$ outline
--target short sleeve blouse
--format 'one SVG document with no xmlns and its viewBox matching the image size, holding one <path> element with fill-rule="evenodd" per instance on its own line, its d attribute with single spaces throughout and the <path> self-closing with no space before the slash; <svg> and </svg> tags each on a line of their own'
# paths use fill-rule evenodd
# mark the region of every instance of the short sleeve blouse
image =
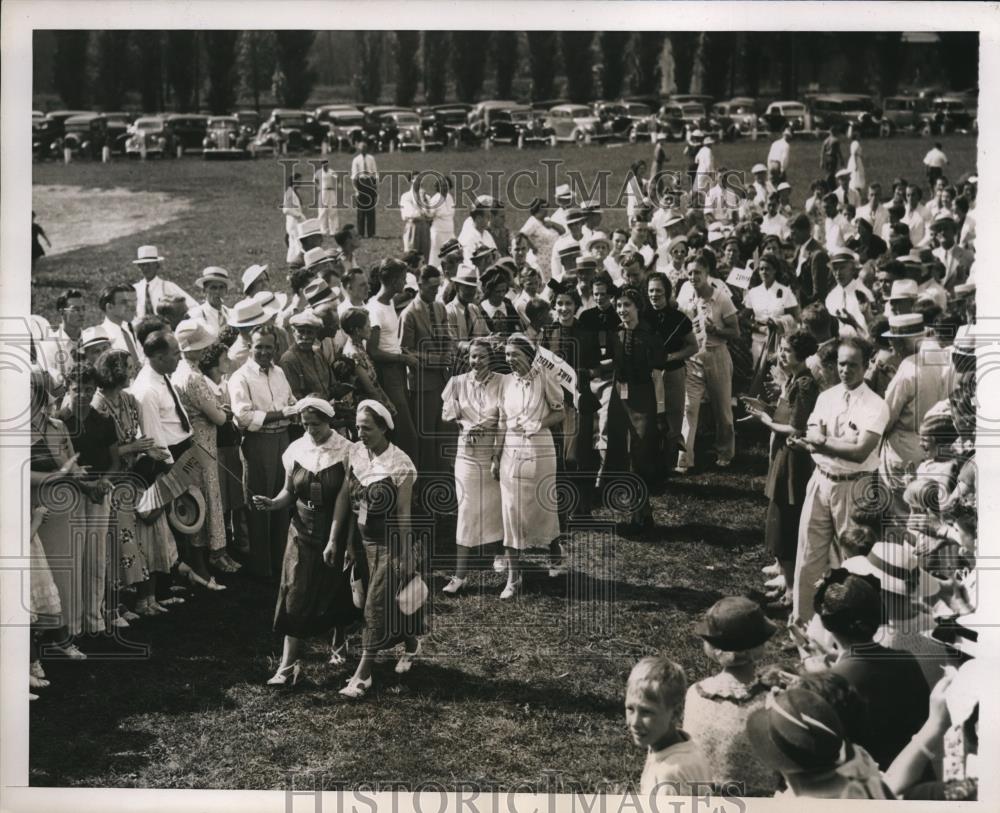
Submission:
<svg viewBox="0 0 1000 813">
<path fill-rule="evenodd" d="M 367 486 L 375 482 L 389 478 L 398 489 L 408 480 L 415 478 L 417 472 L 413 463 L 406 453 L 391 443 L 381 455 L 373 458 L 362 442 L 351 444 L 349 456 L 352 472 L 362 486 Z"/>
<path fill-rule="evenodd" d="M 330 436 L 320 444 L 316 444 L 308 434 L 304 435 L 290 444 L 282 455 L 282 463 L 287 475 L 291 476 L 296 463 L 313 474 L 317 474 L 332 466 L 349 460 L 353 444 L 344 438 L 336 432 L 331 432 Z"/>
</svg>

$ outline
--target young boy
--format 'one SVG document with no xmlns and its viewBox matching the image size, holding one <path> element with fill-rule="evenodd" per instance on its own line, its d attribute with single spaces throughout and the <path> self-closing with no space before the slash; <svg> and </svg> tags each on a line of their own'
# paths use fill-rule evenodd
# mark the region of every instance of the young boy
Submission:
<svg viewBox="0 0 1000 813">
<path fill-rule="evenodd" d="M 626 720 L 633 742 L 648 749 L 639 790 L 644 796 L 659 795 L 684 796 L 703 793 L 712 779 L 706 759 L 699 748 L 679 726 L 683 716 L 687 682 L 682 666 L 663 657 L 649 656 L 636 664 L 629 676 L 626 691 Z"/>
</svg>

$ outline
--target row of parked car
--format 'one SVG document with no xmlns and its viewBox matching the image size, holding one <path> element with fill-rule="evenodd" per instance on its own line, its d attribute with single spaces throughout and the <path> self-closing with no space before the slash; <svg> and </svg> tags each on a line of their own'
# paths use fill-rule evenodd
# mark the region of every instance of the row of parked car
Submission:
<svg viewBox="0 0 1000 813">
<path fill-rule="evenodd" d="M 362 138 L 376 151 L 508 144 L 518 146 L 641 140 L 660 133 L 670 140 L 682 140 L 698 130 L 719 140 L 731 140 L 757 132 L 825 132 L 836 126 L 852 127 L 864 136 L 890 136 L 897 132 L 936 133 L 977 131 L 977 94 L 918 93 L 884 98 L 880 107 L 871 96 L 848 94 L 812 94 L 803 101 L 779 100 L 764 104 L 748 96 L 715 102 L 709 96 L 677 95 L 662 103 L 656 97 L 636 97 L 587 105 L 555 100 L 527 104 L 500 100 L 483 101 L 473 105 L 457 103 L 413 108 L 385 105 L 326 104 L 312 110 L 277 108 L 265 120 L 255 111 L 238 111 L 230 115 L 165 114 L 135 117 L 126 113 L 64 110 L 33 114 L 33 152 L 38 159 L 62 155 L 64 148 L 82 156 L 99 158 L 105 146 L 114 154 L 130 156 L 171 156 L 194 152 L 212 158 L 249 158 L 263 152 L 319 152 L 324 143 L 329 151 L 353 150 Z"/>
</svg>

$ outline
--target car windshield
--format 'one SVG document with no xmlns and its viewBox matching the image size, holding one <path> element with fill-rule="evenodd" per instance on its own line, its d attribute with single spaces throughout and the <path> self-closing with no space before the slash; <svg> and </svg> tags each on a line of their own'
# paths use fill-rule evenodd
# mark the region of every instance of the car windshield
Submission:
<svg viewBox="0 0 1000 813">
<path fill-rule="evenodd" d="M 446 110 L 442 111 L 438 111 L 437 116 L 446 124 L 464 124 L 466 121 L 466 113 L 461 110 Z"/>
<path fill-rule="evenodd" d="M 331 122 L 339 126 L 344 126 L 361 125 L 363 122 L 363 116 L 359 114 L 355 114 L 331 114 L 330 118 Z"/>
<path fill-rule="evenodd" d="M 583 118 L 590 117 L 593 115 L 588 108 L 580 106 L 580 107 L 568 108 L 569 115 L 574 118 Z"/>
<path fill-rule="evenodd" d="M 662 108 L 661 113 L 664 116 L 672 118 L 679 118 L 683 116 L 683 111 L 681 107 L 678 106 L 674 107 L 666 107 Z"/>
<path fill-rule="evenodd" d="M 237 120 L 233 118 L 226 117 L 222 118 L 213 118 L 208 120 L 207 126 L 211 128 L 222 127 L 235 127 L 237 124 Z"/>
<path fill-rule="evenodd" d="M 628 104 L 625 108 L 627 115 L 634 116 L 648 116 L 650 113 L 650 107 L 644 104 Z"/>
<path fill-rule="evenodd" d="M 161 121 L 149 119 L 139 119 L 134 125 L 136 129 L 146 132 L 153 132 L 162 130 L 163 126 Z"/>
<path fill-rule="evenodd" d="M 529 122 L 532 118 L 531 110 L 525 109 L 523 110 L 513 110 L 509 113 L 511 120 L 519 122 Z"/>
<path fill-rule="evenodd" d="M 700 116 L 704 115 L 704 109 L 702 105 L 695 103 L 687 103 L 682 106 L 683 115 L 690 116 Z"/>
<path fill-rule="evenodd" d="M 874 109 L 874 105 L 871 99 L 863 98 L 858 99 L 852 99 L 844 101 L 841 106 L 841 109 L 845 111 L 855 111 L 872 112 Z"/>
<path fill-rule="evenodd" d="M 420 124 L 420 118 L 414 114 L 395 114 L 394 118 L 397 124 L 403 126 L 411 126 Z"/>
<path fill-rule="evenodd" d="M 949 100 L 943 100 L 935 103 L 934 106 L 936 110 L 954 111 L 964 110 L 964 106 L 962 102 Z"/>
<path fill-rule="evenodd" d="M 781 105 L 777 110 L 785 115 L 804 115 L 805 109 L 802 105 L 796 104 Z"/>
<path fill-rule="evenodd" d="M 280 115 L 280 122 L 283 127 L 304 127 L 306 123 L 304 116 L 286 115 Z"/>
</svg>

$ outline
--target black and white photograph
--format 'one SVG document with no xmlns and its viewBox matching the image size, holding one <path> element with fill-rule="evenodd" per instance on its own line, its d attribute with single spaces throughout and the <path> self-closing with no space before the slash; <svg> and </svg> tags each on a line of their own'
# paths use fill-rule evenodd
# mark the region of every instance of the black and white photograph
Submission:
<svg viewBox="0 0 1000 813">
<path fill-rule="evenodd" d="M 744 812 L 783 799 L 948 802 L 989 800 L 989 727 L 978 724 L 998 655 L 989 644 L 990 536 L 993 417 L 984 375 L 999 357 L 990 215 L 995 210 L 996 8 L 978 3 L 864 3 L 179 3 L 13 3 L 3 8 L 3 260 L 0 276 L 4 789 L 6 810 L 82 808 L 75 798 L 100 789 L 101 809 L 138 809 L 129 794 L 156 790 L 154 809 L 224 809 L 230 794 L 180 797 L 174 791 L 268 791 L 240 797 L 243 809 L 294 810 L 464 807 L 485 812 L 583 804 Z"/>
</svg>

